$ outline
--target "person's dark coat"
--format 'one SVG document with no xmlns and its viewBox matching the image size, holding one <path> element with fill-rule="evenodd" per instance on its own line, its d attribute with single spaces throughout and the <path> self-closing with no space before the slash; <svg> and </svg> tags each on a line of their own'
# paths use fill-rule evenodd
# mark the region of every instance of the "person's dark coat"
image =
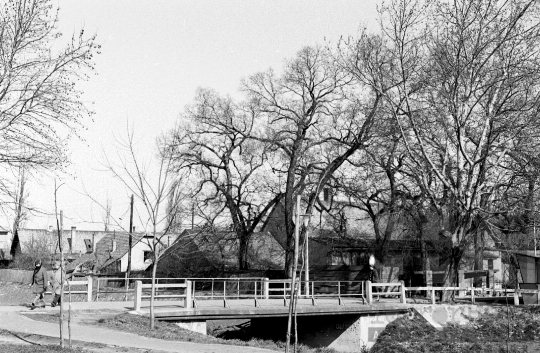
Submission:
<svg viewBox="0 0 540 353">
<path fill-rule="evenodd" d="M 42 266 L 40 266 L 39 269 L 35 269 L 34 272 L 32 280 L 32 290 L 34 294 L 41 294 L 45 292 L 47 288 L 48 280 L 47 272 L 45 268 Z"/>
</svg>

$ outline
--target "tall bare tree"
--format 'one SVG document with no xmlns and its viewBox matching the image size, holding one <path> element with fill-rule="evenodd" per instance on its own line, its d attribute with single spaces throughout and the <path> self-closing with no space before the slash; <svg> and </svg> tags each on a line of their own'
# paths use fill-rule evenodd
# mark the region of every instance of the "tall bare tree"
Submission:
<svg viewBox="0 0 540 353">
<path fill-rule="evenodd" d="M 239 244 L 238 265 L 240 270 L 246 270 L 250 267 L 247 257 L 250 238 L 270 210 L 282 197 L 278 187 L 268 176 L 270 169 L 268 161 L 268 152 L 264 144 L 249 138 L 255 128 L 256 113 L 251 106 L 235 104 L 232 99 L 220 97 L 215 91 L 200 88 L 197 93 L 194 104 L 187 109 L 183 122 L 172 133 L 168 141 L 167 153 L 175 160 L 175 168 L 180 171 L 189 171 L 192 177 L 198 181 L 194 196 L 198 196 L 203 204 L 222 203 L 227 211 Z"/>
<path fill-rule="evenodd" d="M 181 198 L 172 198 L 176 204 L 171 204 L 171 192 L 175 192 L 175 185 L 179 184 L 178 175 L 173 170 L 173 162 L 169 155 L 165 155 L 158 152 L 150 162 L 143 162 L 135 143 L 133 130 L 128 130 L 126 138 L 119 147 L 122 151 L 118 153 L 118 162 L 114 163 L 111 159 L 107 159 L 106 166 L 113 175 L 118 180 L 139 200 L 138 204 L 142 204 L 143 208 L 138 214 L 143 228 L 152 239 L 148 243 L 152 256 L 152 285 L 150 305 L 150 328 L 155 329 L 154 303 L 156 275 L 159 261 L 168 244 L 163 241 L 172 233 L 174 223 L 169 222 L 176 217 L 171 217 L 166 208 L 180 210 Z"/>
<path fill-rule="evenodd" d="M 293 211 L 296 195 L 306 194 L 306 214 L 312 214 L 316 204 L 322 205 L 319 196 L 334 174 L 342 165 L 358 151 L 364 148 L 371 137 L 372 129 L 376 122 L 382 94 L 370 86 L 377 84 L 383 93 L 386 89 L 384 83 L 379 81 L 381 72 L 376 69 L 367 73 L 368 61 L 360 52 L 347 51 L 347 55 L 356 55 L 355 70 L 344 70 L 342 58 L 334 56 L 328 49 L 317 47 L 306 47 L 299 52 L 296 57 L 286 64 L 283 74 L 278 76 L 272 71 L 256 74 L 245 81 L 243 89 L 256 107 L 262 127 L 250 137 L 270 145 L 274 155 L 274 169 L 284 177 L 285 183 L 283 188 L 287 239 L 285 268 L 287 275 L 291 277 L 294 255 L 294 234 Z M 368 45 L 364 41 L 359 45 Z"/>
<path fill-rule="evenodd" d="M 88 77 L 85 73 L 93 70 L 92 56 L 97 53 L 99 46 L 94 42 L 94 35 L 86 38 L 83 31 L 73 36 L 65 46 L 60 45 L 61 34 L 58 30 L 58 13 L 50 0 L 18 0 L 3 2 L 1 6 L 0 35 L 0 165 L 23 165 L 27 168 L 39 167 L 54 168 L 62 166 L 66 161 L 65 149 L 66 137 L 82 124 L 81 119 L 90 113 L 83 103 L 75 84 L 76 80 L 84 80 Z"/>
<path fill-rule="evenodd" d="M 486 208 L 495 189 L 504 182 L 505 174 L 499 173 L 500 167 L 506 163 L 511 142 L 519 135 L 527 132 L 530 121 L 535 119 L 538 108 L 539 57 L 537 49 L 540 36 L 536 1 L 493 2 L 460 0 L 449 3 L 442 1 L 398 1 L 383 9 L 383 28 L 395 65 L 395 89 L 386 93 L 385 97 L 401 130 L 411 163 L 411 170 L 415 170 L 420 187 L 439 214 L 441 232 L 451 238 L 453 243 L 445 277 L 445 285 L 456 283 L 459 265 L 465 250 L 473 240 L 478 217 L 485 217 L 491 211 Z"/>
</svg>

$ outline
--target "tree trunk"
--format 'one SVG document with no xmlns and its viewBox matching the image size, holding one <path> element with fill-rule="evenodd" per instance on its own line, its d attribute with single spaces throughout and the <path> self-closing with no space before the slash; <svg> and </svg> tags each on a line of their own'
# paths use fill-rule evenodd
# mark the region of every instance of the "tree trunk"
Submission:
<svg viewBox="0 0 540 353">
<path fill-rule="evenodd" d="M 155 320 L 154 309 L 155 287 L 156 275 L 157 271 L 158 261 L 158 257 L 155 253 L 155 247 L 154 250 L 154 261 L 152 271 L 152 281 L 150 307 L 150 326 L 151 330 L 155 330 Z"/>
<path fill-rule="evenodd" d="M 452 287 L 457 286 L 458 282 L 458 278 L 459 264 L 462 258 L 463 251 L 460 246 L 453 246 L 449 257 L 449 261 L 448 265 L 445 270 L 444 277 L 444 287 Z M 454 291 L 443 291 L 442 300 L 444 302 L 448 302 L 453 296 Z"/>
<path fill-rule="evenodd" d="M 239 244 L 238 259 L 239 269 L 242 270 L 248 270 L 249 268 L 248 255 L 249 244 L 250 234 L 242 234 L 239 239 Z"/>
</svg>

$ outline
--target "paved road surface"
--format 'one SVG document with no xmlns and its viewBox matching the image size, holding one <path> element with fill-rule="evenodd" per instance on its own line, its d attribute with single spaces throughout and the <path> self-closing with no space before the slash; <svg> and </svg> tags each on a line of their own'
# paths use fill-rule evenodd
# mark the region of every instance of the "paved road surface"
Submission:
<svg viewBox="0 0 540 353">
<path fill-rule="evenodd" d="M 200 353 L 230 353 L 241 352 L 267 353 L 272 351 L 260 348 L 213 344 L 200 344 L 188 342 L 170 341 L 144 337 L 132 334 L 99 327 L 76 324 L 72 324 L 72 338 L 75 346 L 80 346 L 87 349 L 93 347 L 88 343 L 98 343 L 107 347 L 95 348 L 100 352 L 115 351 L 114 347 L 126 347 L 132 352 L 165 352 Z M 27 308 L 15 306 L 2 306 L 0 310 L 0 328 L 12 332 L 13 336 L 6 336 L 13 341 L 14 337 L 24 340 L 39 344 L 59 344 L 59 328 L 57 324 L 36 321 L 24 316 L 21 312 L 28 312 Z M 126 311 L 126 305 L 131 309 L 128 303 L 101 303 L 73 303 L 72 310 L 111 310 Z M 58 308 L 48 308 L 38 310 L 48 312 L 58 311 Z"/>
</svg>

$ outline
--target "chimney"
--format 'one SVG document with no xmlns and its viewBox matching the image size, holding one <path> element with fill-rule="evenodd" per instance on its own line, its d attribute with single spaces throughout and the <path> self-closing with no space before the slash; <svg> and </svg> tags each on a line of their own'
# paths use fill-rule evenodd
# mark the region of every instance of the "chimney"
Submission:
<svg viewBox="0 0 540 353">
<path fill-rule="evenodd" d="M 71 240 L 69 242 L 70 252 L 71 254 L 73 249 L 72 249 L 74 241 L 74 239 L 76 236 L 76 228 L 77 227 L 73 226 L 71 228 L 70 238 Z"/>
</svg>

